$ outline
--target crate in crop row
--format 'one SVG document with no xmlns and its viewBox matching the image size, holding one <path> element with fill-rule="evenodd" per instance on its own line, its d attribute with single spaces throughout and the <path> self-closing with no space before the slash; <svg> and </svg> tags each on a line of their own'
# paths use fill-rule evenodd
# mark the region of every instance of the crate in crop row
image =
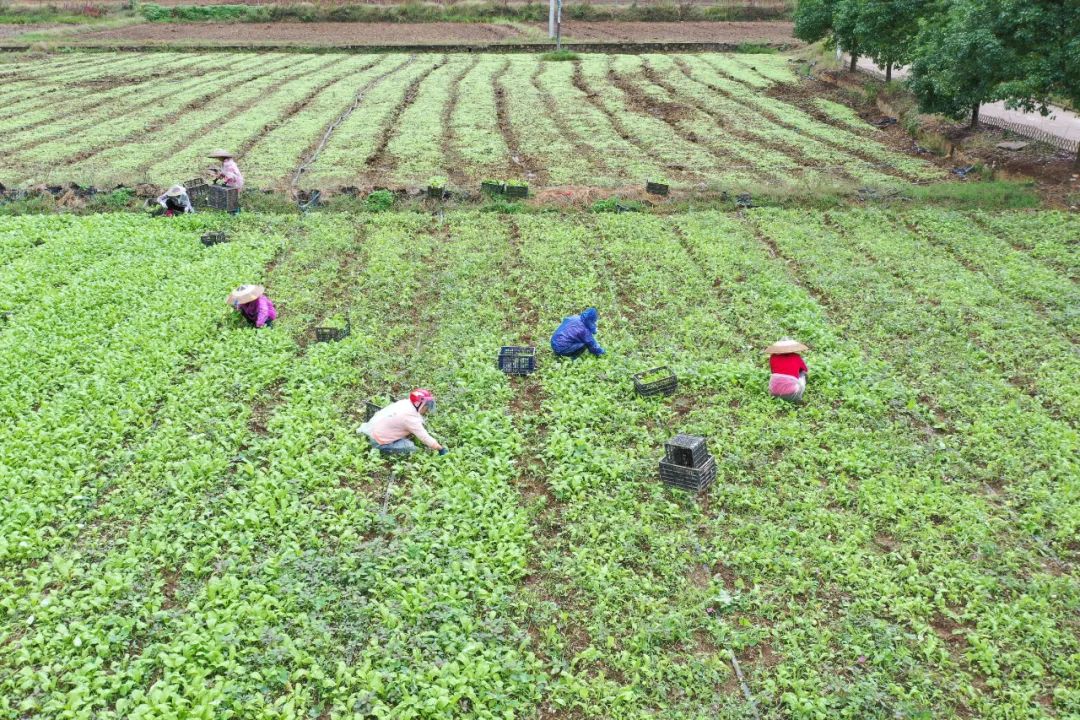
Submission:
<svg viewBox="0 0 1080 720">
<path fill-rule="evenodd" d="M 365 411 L 365 422 L 370 421 L 376 413 L 382 409 L 379 405 L 369 400 L 366 402 Z"/>
<path fill-rule="evenodd" d="M 633 375 L 633 381 L 636 392 L 641 396 L 665 395 L 669 396 L 676 391 L 678 382 L 676 377 L 669 367 L 659 367 Z"/>
<path fill-rule="evenodd" d="M 709 458 L 706 440 L 704 437 L 680 433 L 665 444 L 665 454 L 667 462 L 682 466 L 694 468 L 699 467 Z"/>
<path fill-rule="evenodd" d="M 339 341 L 351 335 L 351 320 L 347 318 L 346 323 L 344 328 L 327 327 L 315 327 L 316 342 L 334 342 Z"/>
<path fill-rule="evenodd" d="M 507 183 L 505 186 L 505 193 L 507 197 L 524 198 L 528 198 L 528 185 Z"/>
<path fill-rule="evenodd" d="M 227 212 L 236 212 L 239 208 L 239 191 L 234 188 L 230 188 L 222 186 L 213 185 L 209 187 L 209 192 L 207 198 L 207 205 L 210 209 Z"/>
<path fill-rule="evenodd" d="M 669 194 L 669 188 L 668 184 L 659 182 L 647 181 L 646 184 L 646 192 L 650 194 L 665 196 Z"/>
<path fill-rule="evenodd" d="M 190 201 L 195 209 L 206 206 L 207 198 L 210 186 L 205 183 L 202 179 L 197 178 L 185 182 L 184 186 Z"/>
<path fill-rule="evenodd" d="M 700 492 L 706 489 L 715 481 L 717 474 L 717 469 L 714 457 L 708 456 L 705 462 L 699 467 L 687 467 L 672 463 L 665 459 L 659 462 L 659 472 L 661 480 L 666 484 L 677 488 L 694 492 Z"/>
<path fill-rule="evenodd" d="M 227 233 L 220 231 L 211 231 L 203 234 L 201 237 L 201 243 L 208 247 L 221 243 L 227 242 L 228 238 Z"/>
<path fill-rule="evenodd" d="M 505 373 L 511 375 L 526 375 L 535 371 L 535 347 L 503 346 L 500 350 L 498 361 L 498 368 Z"/>
</svg>

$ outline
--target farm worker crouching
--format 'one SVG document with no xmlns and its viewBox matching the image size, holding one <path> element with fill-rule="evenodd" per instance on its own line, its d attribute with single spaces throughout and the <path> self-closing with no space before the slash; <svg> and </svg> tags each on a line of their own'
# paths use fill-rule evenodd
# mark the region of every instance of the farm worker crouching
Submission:
<svg viewBox="0 0 1080 720">
<path fill-rule="evenodd" d="M 244 186 L 244 179 L 236 163 L 233 155 L 229 151 L 222 149 L 215 149 L 208 157 L 220 160 L 221 164 L 220 168 L 212 168 L 212 172 L 215 173 L 214 180 L 215 183 L 219 182 L 227 187 L 242 190 Z"/>
<path fill-rule="evenodd" d="M 161 208 L 160 213 L 167 217 L 171 217 L 178 214 L 185 213 L 193 213 L 194 209 L 186 190 L 182 185 L 174 185 L 157 198 L 156 202 Z"/>
<path fill-rule="evenodd" d="M 770 395 L 792 402 L 801 402 L 806 385 L 808 369 L 800 353 L 809 349 L 804 345 L 789 338 L 783 338 L 767 348 L 765 352 L 770 355 L 771 375 L 769 385 Z"/>
<path fill-rule="evenodd" d="M 270 325 L 277 315 L 273 304 L 265 294 L 265 289 L 258 285 L 242 285 L 233 291 L 227 298 L 227 303 L 242 314 L 245 319 L 256 328 L 260 328 Z"/>
<path fill-rule="evenodd" d="M 384 453 L 391 454 L 410 454 L 418 449 L 409 436 L 414 436 L 428 447 L 442 455 L 447 454 L 448 449 L 433 438 L 424 427 L 423 416 L 435 410 L 436 403 L 434 395 L 428 389 L 414 389 L 407 399 L 400 400 L 380 410 L 358 428 L 358 432 L 368 436 L 372 445 Z"/>
<path fill-rule="evenodd" d="M 598 314 L 596 308 L 588 308 L 579 315 L 570 316 L 564 319 L 551 338 L 551 348 L 556 355 L 574 358 L 581 356 L 586 349 L 596 356 L 604 355 L 605 351 L 596 340 Z"/>
</svg>

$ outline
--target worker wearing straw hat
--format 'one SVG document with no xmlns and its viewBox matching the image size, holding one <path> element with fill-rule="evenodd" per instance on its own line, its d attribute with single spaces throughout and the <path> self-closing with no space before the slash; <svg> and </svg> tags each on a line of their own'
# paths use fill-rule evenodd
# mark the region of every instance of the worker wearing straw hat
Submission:
<svg viewBox="0 0 1080 720">
<path fill-rule="evenodd" d="M 184 186 L 180 185 L 173 185 L 155 200 L 160 207 L 159 213 L 168 217 L 184 213 L 193 213 L 194 209 Z"/>
<path fill-rule="evenodd" d="M 796 403 L 801 402 L 806 385 L 808 369 L 803 359 L 799 353 L 808 350 L 806 346 L 790 338 L 783 338 L 766 348 L 765 352 L 770 355 L 771 375 L 769 385 L 769 391 L 772 396 Z"/>
<path fill-rule="evenodd" d="M 244 179 L 235 161 L 233 154 L 226 150 L 218 148 L 207 156 L 221 161 L 221 167 L 211 169 L 214 174 L 214 182 L 223 184 L 227 187 L 242 190 L 244 186 Z"/>
<path fill-rule="evenodd" d="M 241 285 L 228 296 L 227 303 L 239 312 L 249 323 L 258 328 L 270 325 L 276 318 L 276 311 L 271 301 L 265 294 L 265 289 L 259 285 Z"/>
</svg>

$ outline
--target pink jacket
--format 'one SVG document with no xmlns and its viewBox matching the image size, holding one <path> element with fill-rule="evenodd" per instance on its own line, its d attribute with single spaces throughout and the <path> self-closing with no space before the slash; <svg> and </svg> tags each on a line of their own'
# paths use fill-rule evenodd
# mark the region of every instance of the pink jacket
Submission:
<svg viewBox="0 0 1080 720">
<path fill-rule="evenodd" d="M 228 158 L 223 161 L 221 170 L 219 172 L 220 177 L 223 178 L 225 185 L 238 190 L 242 190 L 244 186 L 244 179 L 234 159 Z"/>
<path fill-rule="evenodd" d="M 237 308 L 245 317 L 248 321 L 253 323 L 257 328 L 261 328 L 265 326 L 267 322 L 276 319 L 276 311 L 270 299 L 264 295 L 254 300 L 237 306 Z"/>
<path fill-rule="evenodd" d="M 440 449 L 440 445 L 425 429 L 422 416 L 407 398 L 391 404 L 378 412 L 359 429 L 380 445 L 388 444 L 412 435 L 431 449 Z"/>
</svg>

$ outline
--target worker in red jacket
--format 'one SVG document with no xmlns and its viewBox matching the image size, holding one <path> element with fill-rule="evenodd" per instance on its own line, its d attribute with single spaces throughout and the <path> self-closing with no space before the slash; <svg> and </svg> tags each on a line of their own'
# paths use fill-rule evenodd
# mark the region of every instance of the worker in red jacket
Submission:
<svg viewBox="0 0 1080 720">
<path fill-rule="evenodd" d="M 767 348 L 765 352 L 770 355 L 771 373 L 768 392 L 773 396 L 790 402 L 801 403 L 806 384 L 808 369 L 803 359 L 799 353 L 808 350 L 806 346 L 790 338 L 783 338 Z"/>
</svg>

